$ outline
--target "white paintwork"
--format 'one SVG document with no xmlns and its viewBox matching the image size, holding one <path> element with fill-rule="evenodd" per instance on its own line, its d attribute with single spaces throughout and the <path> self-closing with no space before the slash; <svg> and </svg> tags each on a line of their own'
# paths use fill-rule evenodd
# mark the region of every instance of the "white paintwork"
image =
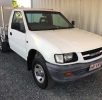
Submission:
<svg viewBox="0 0 102 100">
<path fill-rule="evenodd" d="M 60 49 L 62 53 L 75 52 L 80 52 L 87 51 L 93 49 L 98 48 L 102 46 L 102 37 L 99 36 L 95 34 L 82 30 L 75 28 L 71 28 L 73 29 L 64 29 L 60 30 L 44 31 L 34 32 L 34 34 L 36 33 L 37 35 L 41 37 L 45 40 L 46 40 L 50 43 L 53 44 Z"/>
<path fill-rule="evenodd" d="M 14 11 L 12 11 L 11 18 L 10 19 L 8 32 L 9 42 L 10 46 L 12 49 L 13 50 L 24 58 L 26 58 L 26 52 L 27 54 L 26 49 L 26 34 L 19 31 L 15 30 L 11 28 L 12 19 L 13 17 Z M 21 12 L 23 16 L 24 23 L 25 25 L 25 20 L 23 12 L 21 10 Z M 12 35 L 11 37 L 10 33 L 11 31 Z M 26 25 L 24 26 L 26 27 Z M 16 10 L 15 9 L 15 11 L 16 11 Z M 26 29 L 27 29 L 28 28 L 26 28 Z"/>
<path fill-rule="evenodd" d="M 75 52 L 77 53 L 79 59 L 78 61 L 73 63 L 69 63 L 69 64 L 80 63 L 85 63 L 96 60 L 102 57 L 102 56 L 97 57 L 93 59 L 85 61 L 84 60 L 81 54 L 81 52 L 90 50 L 95 49 L 101 47 L 102 47 L 102 37 L 97 35 L 93 33 L 92 33 L 82 30 L 76 28 L 68 29 L 56 30 L 38 31 L 32 31 L 28 30 L 28 29 L 25 17 L 23 11 L 23 9 L 17 9 L 19 10 L 15 10 L 12 12 L 9 24 L 9 30 L 8 34 L 9 38 L 10 48 L 12 49 L 22 57 L 26 60 L 27 60 L 27 58 L 28 54 L 31 49 L 34 49 L 38 51 L 42 54 L 46 61 L 51 63 L 54 64 L 58 64 L 55 61 L 54 56 L 55 54 L 59 54 Z M 26 30 L 26 33 L 20 33 L 16 31 L 11 29 L 12 16 L 13 16 L 14 11 L 21 11 L 23 15 L 24 22 Z M 13 37 L 12 37 L 9 35 L 12 30 Z M 25 42 L 28 41 L 28 43 Z"/>
</svg>

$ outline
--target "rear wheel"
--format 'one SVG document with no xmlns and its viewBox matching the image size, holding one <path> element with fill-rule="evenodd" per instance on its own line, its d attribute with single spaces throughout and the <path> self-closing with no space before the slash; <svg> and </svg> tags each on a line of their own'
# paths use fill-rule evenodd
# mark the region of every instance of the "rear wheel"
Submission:
<svg viewBox="0 0 102 100">
<path fill-rule="evenodd" d="M 53 80 L 51 79 L 47 69 L 45 61 L 43 57 L 38 53 L 37 53 L 33 61 L 32 66 L 32 71 L 34 79 L 36 83 L 40 88 L 45 89 L 51 88 L 54 84 Z"/>
<path fill-rule="evenodd" d="M 0 36 L 0 51 L 2 52 L 6 52 L 10 50 L 9 43 L 7 41 L 3 42 L 2 41 L 1 37 Z"/>
<path fill-rule="evenodd" d="M 0 37 L 0 50 L 2 50 L 2 46 L 1 39 Z"/>
</svg>

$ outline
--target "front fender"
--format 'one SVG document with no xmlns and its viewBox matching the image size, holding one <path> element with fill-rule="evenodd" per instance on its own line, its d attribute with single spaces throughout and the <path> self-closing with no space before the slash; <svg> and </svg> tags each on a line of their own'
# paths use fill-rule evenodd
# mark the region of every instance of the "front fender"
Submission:
<svg viewBox="0 0 102 100">
<path fill-rule="evenodd" d="M 56 64 L 54 57 L 54 54 L 58 54 L 59 53 L 60 54 L 61 53 L 60 49 L 56 47 L 52 44 L 48 42 L 48 41 L 43 39 L 43 38 L 40 37 L 35 34 L 31 35 L 33 34 L 29 35 L 28 40 L 29 40 L 27 46 L 27 52 L 28 52 L 32 49 L 33 49 L 41 53 L 41 54 L 47 62 L 49 62 L 53 64 Z"/>
</svg>

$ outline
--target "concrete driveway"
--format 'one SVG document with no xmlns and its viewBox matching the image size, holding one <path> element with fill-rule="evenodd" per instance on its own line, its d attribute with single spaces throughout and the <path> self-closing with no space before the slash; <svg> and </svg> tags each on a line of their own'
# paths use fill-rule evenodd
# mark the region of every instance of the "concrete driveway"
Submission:
<svg viewBox="0 0 102 100">
<path fill-rule="evenodd" d="M 0 52 L 0 100 L 102 100 L 102 71 L 98 72 L 97 73 L 87 77 L 74 82 L 71 82 L 68 84 L 57 85 L 53 88 L 49 90 L 42 90 L 37 87 L 33 79 L 32 74 L 29 70 L 28 72 L 27 69 L 26 61 L 25 61 L 20 57 L 16 54 L 14 52 L 6 53 L 5 54 Z"/>
</svg>

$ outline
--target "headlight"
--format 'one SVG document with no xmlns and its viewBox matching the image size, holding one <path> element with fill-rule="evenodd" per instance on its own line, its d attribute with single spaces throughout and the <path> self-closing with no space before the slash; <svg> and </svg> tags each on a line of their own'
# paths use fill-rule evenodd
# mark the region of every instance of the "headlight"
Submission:
<svg viewBox="0 0 102 100">
<path fill-rule="evenodd" d="M 55 57 L 55 61 L 58 63 L 67 63 L 74 62 L 78 60 L 78 58 L 76 54 L 77 53 L 69 53 L 67 54 L 56 54 Z"/>
<path fill-rule="evenodd" d="M 64 63 L 63 55 L 59 54 L 56 54 L 55 57 L 55 61 L 58 63 Z"/>
<path fill-rule="evenodd" d="M 64 61 L 65 63 L 71 61 L 73 58 L 73 53 L 68 53 L 70 54 L 64 54 Z"/>
</svg>

